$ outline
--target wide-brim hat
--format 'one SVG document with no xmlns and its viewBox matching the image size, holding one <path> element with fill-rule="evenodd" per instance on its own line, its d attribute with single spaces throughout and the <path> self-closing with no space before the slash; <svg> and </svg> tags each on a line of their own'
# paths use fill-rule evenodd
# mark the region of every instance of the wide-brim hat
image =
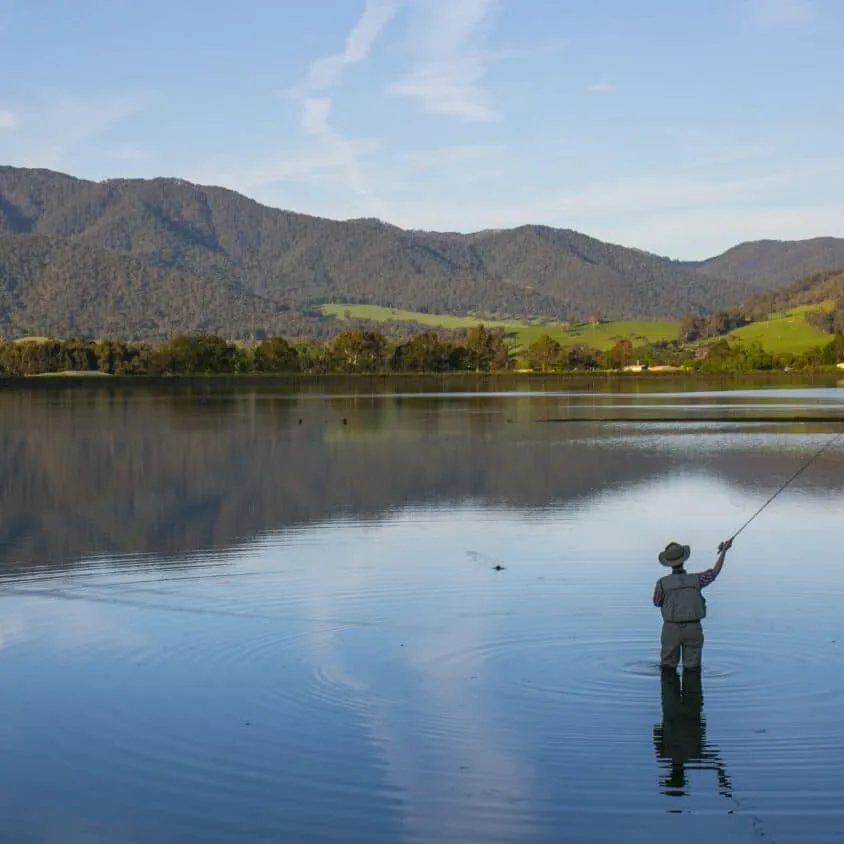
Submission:
<svg viewBox="0 0 844 844">
<path fill-rule="evenodd" d="M 668 567 L 675 567 L 683 564 L 690 556 L 690 546 L 681 544 L 676 542 L 670 542 L 662 552 L 660 552 L 658 559 L 661 564 Z"/>
</svg>

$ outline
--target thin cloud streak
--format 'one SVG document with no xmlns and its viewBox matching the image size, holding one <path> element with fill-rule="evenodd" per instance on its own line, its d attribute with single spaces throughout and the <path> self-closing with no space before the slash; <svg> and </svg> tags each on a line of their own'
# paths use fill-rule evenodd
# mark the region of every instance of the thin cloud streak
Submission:
<svg viewBox="0 0 844 844">
<path fill-rule="evenodd" d="M 359 162 L 360 154 L 359 146 L 332 130 L 329 118 L 333 102 L 327 98 L 309 98 L 303 102 L 302 126 L 304 131 L 313 136 L 321 146 L 328 160 L 345 175 L 347 185 L 360 196 L 366 198 L 379 217 L 385 218 L 389 213 L 386 206 L 366 185 Z"/>
<path fill-rule="evenodd" d="M 360 142 L 348 139 L 334 129 L 330 121 L 334 101 L 326 96 L 315 96 L 340 84 L 345 69 L 367 59 L 378 37 L 393 17 L 399 6 L 398 0 L 366 0 L 363 12 L 347 37 L 343 51 L 315 60 L 309 67 L 305 80 L 287 93 L 300 102 L 300 125 L 303 132 L 317 141 L 321 149 L 321 169 L 332 169 L 342 173 L 347 187 L 364 199 L 379 217 L 386 217 L 389 213 L 385 205 L 366 184 L 360 159 L 365 148 Z M 303 174 L 313 172 L 309 163 Z M 270 170 L 278 170 L 278 165 L 271 165 Z"/>
<path fill-rule="evenodd" d="M 42 103 L 23 114 L 13 113 L 13 125 L 4 128 L 16 130 L 0 137 L 0 159 L 14 166 L 28 166 L 58 169 L 72 165 L 74 158 L 92 141 L 99 138 L 118 124 L 142 111 L 152 99 L 147 94 L 127 95 L 98 99 L 75 96 L 59 91 L 52 90 L 47 92 Z"/>
<path fill-rule="evenodd" d="M 0 129 L 4 129 L 9 130 L 18 128 L 20 124 L 20 120 L 17 114 L 10 110 L 0 109 Z"/>
<path fill-rule="evenodd" d="M 400 5 L 398 0 L 367 0 L 363 13 L 347 37 L 344 51 L 318 59 L 310 65 L 305 81 L 291 92 L 296 97 L 308 97 L 313 93 L 331 88 L 339 83 L 346 68 L 367 59 L 377 39 L 394 16 Z"/>
<path fill-rule="evenodd" d="M 200 184 L 214 184 L 221 185 L 248 195 L 254 191 L 285 183 L 310 185 L 315 187 L 348 188 L 348 181 L 344 174 L 338 175 L 337 154 L 320 143 L 315 150 L 311 143 L 308 153 L 292 150 L 281 150 L 278 154 L 259 159 L 245 167 L 229 168 L 222 162 L 206 162 L 186 177 L 191 181 Z M 352 154 L 356 160 L 372 154 L 378 150 L 377 143 L 370 141 L 346 141 Z M 275 201 L 276 205 L 284 205 Z"/>
<path fill-rule="evenodd" d="M 422 21 L 415 39 L 415 59 L 409 73 L 390 86 L 389 91 L 395 95 L 418 99 L 428 112 L 475 123 L 490 122 L 498 118 L 497 112 L 490 104 L 481 84 L 487 72 L 487 57 L 477 44 L 483 26 L 498 0 L 417 0 Z"/>
</svg>

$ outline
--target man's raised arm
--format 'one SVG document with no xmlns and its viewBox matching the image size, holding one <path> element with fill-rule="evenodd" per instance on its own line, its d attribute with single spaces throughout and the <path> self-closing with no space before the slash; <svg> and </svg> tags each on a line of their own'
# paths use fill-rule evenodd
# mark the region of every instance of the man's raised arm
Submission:
<svg viewBox="0 0 844 844">
<path fill-rule="evenodd" d="M 699 575 L 699 584 L 701 589 L 711 584 L 717 577 L 720 573 L 723 566 L 726 554 L 732 545 L 732 539 L 728 539 L 719 545 L 719 553 L 715 565 L 710 569 L 704 572 Z"/>
</svg>

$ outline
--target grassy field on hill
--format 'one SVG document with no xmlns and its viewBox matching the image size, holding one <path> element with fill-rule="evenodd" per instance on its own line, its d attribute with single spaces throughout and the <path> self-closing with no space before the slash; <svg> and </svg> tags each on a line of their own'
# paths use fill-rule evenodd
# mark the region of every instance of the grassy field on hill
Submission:
<svg viewBox="0 0 844 844">
<path fill-rule="evenodd" d="M 544 334 L 549 335 L 566 347 L 581 343 L 592 348 L 603 350 L 610 349 L 618 339 L 629 336 L 635 343 L 677 339 L 680 323 L 676 321 L 623 321 L 603 323 L 599 325 L 583 324 L 567 327 L 562 324 L 537 320 L 525 321 L 488 319 L 484 317 L 437 315 L 366 305 L 329 304 L 322 307 L 322 313 L 343 320 L 347 310 L 352 319 L 364 319 L 381 322 L 392 320 L 417 322 L 421 324 L 450 329 L 459 329 L 481 324 L 491 328 L 502 328 L 510 338 L 516 351 L 523 349 Z"/>
<path fill-rule="evenodd" d="M 473 326 L 482 323 L 489 327 L 498 327 L 506 329 L 515 325 L 523 326 L 536 323 L 519 323 L 512 321 L 504 321 L 471 316 L 456 316 L 433 314 L 369 305 L 324 304 L 321 309 L 323 314 L 343 320 L 347 311 L 351 318 L 384 322 L 389 320 L 404 321 L 414 321 L 422 324 L 449 329 L 459 329 Z"/>
<path fill-rule="evenodd" d="M 547 334 L 566 347 L 582 344 L 589 348 L 604 351 L 611 349 L 620 338 L 628 338 L 637 346 L 664 340 L 676 340 L 682 323 L 678 321 L 627 321 L 607 322 L 597 325 L 584 323 L 572 326 L 537 319 L 530 321 L 490 319 L 478 316 L 460 316 L 438 315 L 372 306 L 335 304 L 322 306 L 323 314 L 337 318 L 341 326 L 346 312 L 353 318 L 382 322 L 392 320 L 460 330 L 483 323 L 486 327 L 503 329 L 512 352 L 519 354 L 542 335 Z M 831 302 L 800 307 L 773 314 L 767 320 L 755 322 L 723 335 L 733 345 L 739 341 L 745 344 L 758 343 L 771 354 L 802 354 L 811 349 L 821 347 L 830 342 L 833 336 L 806 323 L 807 313 L 831 309 Z M 15 339 L 13 343 L 46 342 L 49 338 L 45 336 L 30 336 Z M 716 342 L 719 338 L 711 337 L 686 344 L 688 350 Z M 235 341 L 235 345 L 247 345 L 242 341 Z"/>
<path fill-rule="evenodd" d="M 825 309 L 826 305 L 800 307 L 783 313 L 771 315 L 767 320 L 755 322 L 727 334 L 729 341 L 740 340 L 745 343 L 758 342 L 765 350 L 774 354 L 787 353 L 800 354 L 812 348 L 826 344 L 831 340 L 830 335 L 809 325 L 805 320 L 806 313 Z"/>
<path fill-rule="evenodd" d="M 619 338 L 630 338 L 635 345 L 663 340 L 675 340 L 679 335 L 680 321 L 619 321 L 593 325 L 586 323 L 568 327 L 562 324 L 539 320 L 525 321 L 488 319 L 483 317 L 438 315 L 366 305 L 331 304 L 322 306 L 322 312 L 343 321 L 347 311 L 352 318 L 384 322 L 389 320 L 412 321 L 425 325 L 450 329 L 461 329 L 482 323 L 488 327 L 504 329 L 516 351 L 521 351 L 545 333 L 567 347 L 580 343 L 602 351 L 610 349 Z M 774 354 L 788 353 L 799 354 L 830 341 L 830 336 L 808 324 L 805 320 L 807 312 L 829 309 L 830 303 L 802 307 L 771 315 L 768 320 L 756 322 L 733 331 L 725 336 L 731 342 L 740 341 L 746 343 L 759 342 L 764 349 Z M 712 338 L 691 345 L 713 342 Z"/>
</svg>

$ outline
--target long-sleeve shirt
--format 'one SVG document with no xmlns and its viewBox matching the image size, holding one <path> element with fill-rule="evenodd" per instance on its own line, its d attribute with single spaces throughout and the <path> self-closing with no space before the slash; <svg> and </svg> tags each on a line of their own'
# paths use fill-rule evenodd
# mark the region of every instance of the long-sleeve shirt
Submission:
<svg viewBox="0 0 844 844">
<path fill-rule="evenodd" d="M 698 578 L 699 588 L 702 589 L 711 584 L 716 578 L 718 573 L 714 567 L 700 573 L 692 573 Z M 660 608 L 663 604 L 664 598 L 664 590 L 662 586 L 661 581 L 657 581 L 653 596 L 653 605 Z"/>
</svg>

